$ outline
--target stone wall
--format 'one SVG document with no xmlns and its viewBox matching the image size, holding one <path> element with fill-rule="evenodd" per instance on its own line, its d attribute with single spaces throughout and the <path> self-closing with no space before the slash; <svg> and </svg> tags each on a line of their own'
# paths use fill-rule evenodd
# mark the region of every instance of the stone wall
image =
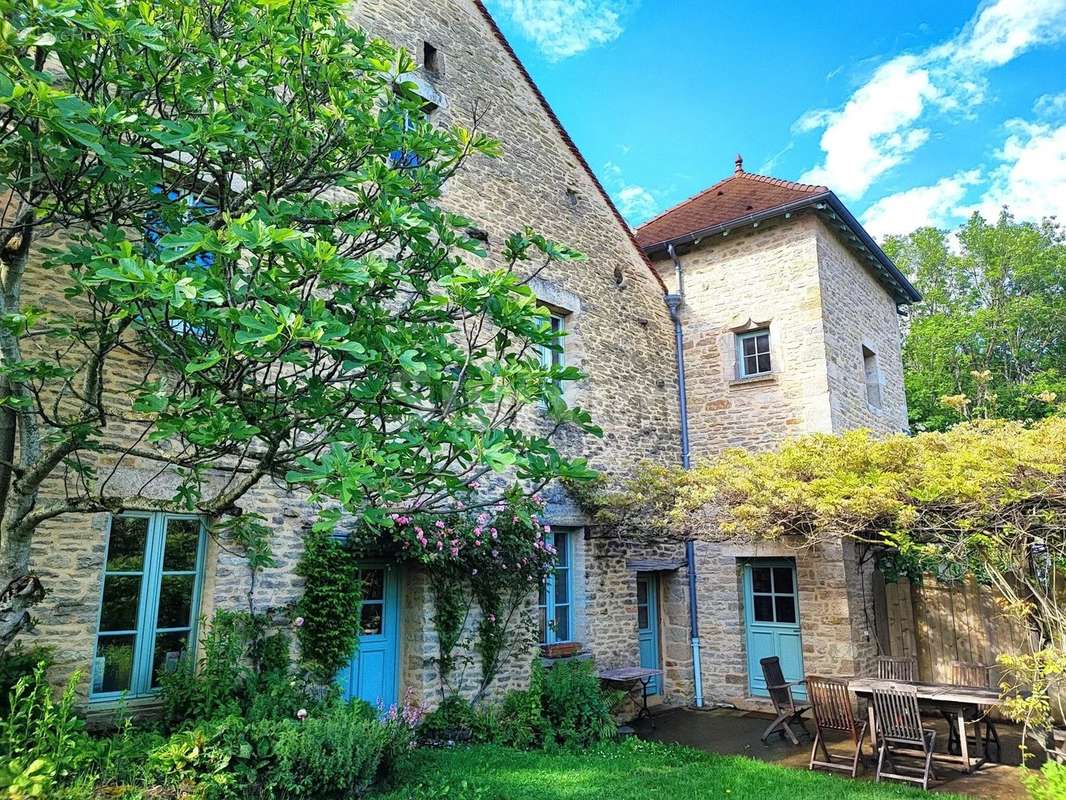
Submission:
<svg viewBox="0 0 1066 800">
<path fill-rule="evenodd" d="M 743 602 L 743 563 L 751 558 L 782 558 L 795 560 L 799 603 L 799 617 L 805 673 L 838 677 L 863 674 L 868 662 L 867 642 L 862 639 L 859 624 L 852 624 L 862 609 L 856 607 L 857 585 L 851 580 L 841 544 L 826 544 L 811 550 L 783 542 L 737 542 L 722 544 L 700 543 L 697 548 L 698 603 L 702 649 L 701 665 L 705 704 L 719 703 L 764 710 L 769 707 L 769 699 L 750 696 L 749 692 L 745 610 Z"/>
<path fill-rule="evenodd" d="M 818 222 L 810 215 L 738 230 L 707 240 L 680 255 L 684 271 L 683 317 L 691 450 L 694 459 L 709 458 L 732 446 L 758 450 L 773 447 L 787 437 L 831 429 L 816 234 Z M 737 379 L 735 333 L 749 324 L 770 329 L 773 374 L 752 379 Z M 654 262 L 673 290 L 674 281 L 672 263 L 668 260 Z"/>
<path fill-rule="evenodd" d="M 816 232 L 822 303 L 825 355 L 829 379 L 832 428 L 835 432 L 864 427 L 881 434 L 895 433 L 908 429 L 901 352 L 901 334 L 895 302 L 873 275 L 824 223 L 819 221 Z M 878 407 L 868 402 L 863 352 L 864 346 L 875 355 L 879 375 L 881 403 Z"/>
<path fill-rule="evenodd" d="M 468 217 L 486 236 L 490 258 L 499 256 L 507 235 L 526 224 L 589 255 L 587 261 L 541 270 L 530 282 L 544 302 L 566 313 L 566 359 L 588 376 L 567 390 L 568 401 L 586 407 L 604 431 L 602 439 L 565 430 L 559 435 L 560 448 L 570 455 L 585 455 L 592 466 L 618 477 L 646 459 L 674 464 L 680 459 L 672 326 L 662 298 L 663 288 L 601 192 L 478 7 L 469 0 L 444 0 L 432 3 L 368 0 L 353 5 L 352 20 L 421 56 L 423 41 L 432 42 L 444 64 L 440 74 L 418 76 L 441 103 L 431 118 L 437 124 L 478 125 L 503 143 L 501 159 L 472 159 L 447 187 L 443 205 Z M 50 524 L 34 549 L 34 564 L 53 591 L 37 610 L 40 625 L 27 639 L 59 648 L 57 682 L 75 669 L 83 670 L 83 696 L 87 696 L 96 632 L 107 516 L 69 516 Z M 298 597 L 303 584 L 293 571 L 311 513 L 301 497 L 264 482 L 241 501 L 242 508 L 262 513 L 274 530 L 274 548 L 279 564 L 260 577 L 253 600 L 256 610 L 286 606 Z M 432 661 L 437 652 L 430 597 L 424 574 L 411 570 L 402 575 L 400 682 L 431 702 L 439 693 Z M 250 578 L 242 558 L 211 542 L 206 561 L 201 607 L 204 618 L 218 608 L 247 608 Z M 552 491 L 546 521 L 554 525 L 582 525 L 585 519 L 564 491 Z M 27 301 L 52 307 L 65 301 L 53 277 L 37 272 L 26 292 Z M 498 690 L 518 685 L 526 678 L 532 652 L 521 652 L 506 666 L 497 684 Z M 119 363 L 119 380 L 111 389 L 115 402 L 124 403 L 123 385 L 143 379 L 143 364 Z M 145 476 L 144 466 L 130 461 L 116 473 L 116 483 L 132 485 Z M 531 408 L 524 423 L 539 431 L 548 425 L 541 409 Z M 575 563 L 575 586 L 585 591 L 585 575 L 596 571 Z M 585 636 L 584 620 L 597 618 L 576 613 L 577 636 Z M 597 599 L 618 614 L 612 600 Z M 635 652 L 636 634 L 627 645 Z"/>
</svg>

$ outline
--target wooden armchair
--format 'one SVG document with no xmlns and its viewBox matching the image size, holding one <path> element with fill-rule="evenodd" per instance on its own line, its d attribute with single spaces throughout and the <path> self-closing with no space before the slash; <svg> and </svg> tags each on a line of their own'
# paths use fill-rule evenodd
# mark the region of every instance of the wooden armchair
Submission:
<svg viewBox="0 0 1066 800">
<path fill-rule="evenodd" d="M 976 749 L 981 746 L 985 758 L 990 761 L 1000 761 L 1002 757 L 1002 750 L 998 733 L 992 721 L 982 709 L 975 707 L 966 711 L 966 720 L 974 725 L 974 735 L 968 738 L 969 745 Z M 952 665 L 953 684 L 962 687 L 994 688 L 991 676 L 991 669 L 988 665 L 955 661 Z M 957 756 L 961 753 L 960 739 L 955 715 L 942 710 L 944 717 L 948 722 L 949 739 L 948 744 L 948 752 Z M 991 748 L 994 743 L 996 754 L 994 759 L 991 754 Z M 980 733 L 984 724 L 984 736 Z"/>
<path fill-rule="evenodd" d="M 816 726 L 816 736 L 812 746 L 809 769 L 823 768 L 849 772 L 854 778 L 862 761 L 862 745 L 868 725 L 867 721 L 860 721 L 855 718 L 851 696 L 846 682 L 828 678 L 808 676 L 806 680 L 807 693 Z M 835 760 L 825 741 L 825 731 L 847 732 L 854 749 L 849 764 L 847 759 Z M 824 761 L 817 758 L 819 747 L 824 755 Z"/>
<path fill-rule="evenodd" d="M 880 782 L 882 777 L 918 783 L 928 790 L 929 781 L 935 778 L 932 765 L 936 731 L 923 728 L 916 687 L 906 683 L 885 682 L 874 684 L 871 699 L 874 711 L 878 755 L 876 773 L 876 781 Z M 899 764 L 896 759 L 901 756 L 918 758 L 922 766 Z"/>
<path fill-rule="evenodd" d="M 881 680 L 903 682 L 917 682 L 918 678 L 917 661 L 912 657 L 901 657 L 879 656 L 877 660 L 877 678 Z"/>
<path fill-rule="evenodd" d="M 783 737 L 787 736 L 793 745 L 799 745 L 799 740 L 790 725 L 798 724 L 809 739 L 810 735 L 803 719 L 803 714 L 809 710 L 809 706 L 797 706 L 793 697 L 791 687 L 805 682 L 801 681 L 786 682 L 778 656 L 762 658 L 760 663 L 768 690 L 776 712 L 776 718 L 767 728 L 761 738 L 765 745 L 770 737 L 775 732 Z"/>
</svg>

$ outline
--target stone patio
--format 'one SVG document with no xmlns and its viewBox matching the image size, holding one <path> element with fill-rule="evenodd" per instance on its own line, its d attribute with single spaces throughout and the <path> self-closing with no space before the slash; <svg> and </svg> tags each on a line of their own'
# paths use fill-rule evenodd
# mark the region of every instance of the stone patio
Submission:
<svg viewBox="0 0 1066 800">
<path fill-rule="evenodd" d="M 797 748 L 775 735 L 766 746 L 759 739 L 772 717 L 764 714 L 727 709 L 699 710 L 687 708 L 674 708 L 659 710 L 651 720 L 643 720 L 635 724 L 637 734 L 643 739 L 677 743 L 710 752 L 728 755 L 740 755 L 807 770 L 811 741 L 803 736 Z M 1005 724 L 997 724 L 1004 751 L 1004 764 L 987 764 L 974 774 L 966 775 L 945 765 L 938 765 L 934 791 L 957 793 L 993 800 L 1015 800 L 1027 796 L 1019 780 L 1017 766 L 1020 762 L 1019 746 L 1020 738 L 1017 730 Z M 947 736 L 945 723 L 930 719 L 926 723 L 938 730 L 937 749 L 946 749 Z M 873 780 L 872 764 L 859 773 L 859 779 Z M 864 745 L 864 751 L 869 757 L 870 747 L 868 739 Z M 851 780 L 845 774 L 841 780 Z M 814 732 L 813 723 L 807 726 Z"/>
</svg>

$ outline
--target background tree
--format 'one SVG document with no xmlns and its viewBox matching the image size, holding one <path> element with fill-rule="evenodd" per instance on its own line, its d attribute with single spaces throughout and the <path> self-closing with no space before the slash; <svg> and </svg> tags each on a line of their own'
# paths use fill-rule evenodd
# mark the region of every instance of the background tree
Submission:
<svg viewBox="0 0 1066 800">
<path fill-rule="evenodd" d="M 883 247 L 923 293 L 925 300 L 913 307 L 904 346 L 906 392 L 911 423 L 920 429 L 942 430 L 964 418 L 978 404 L 986 415 L 1014 419 L 1041 418 L 1053 412 L 1056 402 L 1066 398 L 1066 241 L 1062 227 L 1050 219 L 1039 225 L 1016 221 L 1005 210 L 993 225 L 976 214 L 957 231 L 957 243 L 951 234 L 934 228 L 922 228 L 905 237 L 891 237 Z"/>
<path fill-rule="evenodd" d="M 133 509 L 192 510 L 225 522 L 237 538 L 264 531 L 254 514 L 241 514 L 241 498 L 262 480 L 307 486 L 313 499 L 335 499 L 368 526 L 391 526 L 390 513 L 440 511 L 489 471 L 506 472 L 533 490 L 556 476 L 588 476 L 583 461 L 562 457 L 550 440 L 565 424 L 596 432 L 584 411 L 565 407 L 557 383 L 579 377 L 573 368 L 543 367 L 537 350 L 558 345 L 525 280 L 548 263 L 580 256 L 527 230 L 509 239 L 494 262 L 464 231 L 469 222 L 434 205 L 444 184 L 470 156 L 495 156 L 499 146 L 472 125 L 444 130 L 431 124 L 405 75 L 415 67 L 406 54 L 349 26 L 336 0 L 162 0 L 150 3 L 68 0 L 0 0 L 0 450 L 0 650 L 17 634 L 42 587 L 30 573 L 30 548 L 41 525 L 62 515 Z M 525 434 L 515 423 L 522 407 L 543 402 L 552 424 L 544 435 Z M 144 480 L 122 479 L 135 466 Z"/>
</svg>

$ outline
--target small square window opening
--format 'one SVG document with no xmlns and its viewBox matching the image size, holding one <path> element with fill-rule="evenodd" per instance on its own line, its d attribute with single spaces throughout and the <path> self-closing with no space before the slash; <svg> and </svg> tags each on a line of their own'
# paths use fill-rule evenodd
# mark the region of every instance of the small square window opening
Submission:
<svg viewBox="0 0 1066 800">
<path fill-rule="evenodd" d="M 744 378 L 770 374 L 772 371 L 769 329 L 760 329 L 736 335 L 737 351 L 737 378 Z"/>
</svg>

